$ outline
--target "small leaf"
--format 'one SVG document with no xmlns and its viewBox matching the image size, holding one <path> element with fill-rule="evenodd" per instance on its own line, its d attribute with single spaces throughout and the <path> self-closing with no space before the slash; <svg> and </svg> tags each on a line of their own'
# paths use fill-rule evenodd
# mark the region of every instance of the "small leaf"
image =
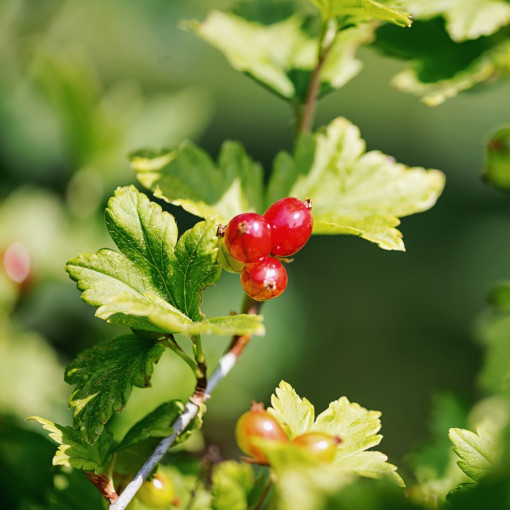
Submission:
<svg viewBox="0 0 510 510">
<path fill-rule="evenodd" d="M 461 458 L 457 463 L 464 473 L 477 482 L 486 475 L 493 466 L 496 459 L 496 439 L 489 431 L 480 426 L 475 433 L 468 430 L 455 428 L 450 429 L 449 437 L 454 445 L 453 451 Z"/>
<path fill-rule="evenodd" d="M 396 466 L 387 462 L 388 457 L 382 453 L 377 451 L 363 451 L 352 455 L 343 457 L 341 461 L 335 460 L 335 467 L 342 473 L 378 479 L 378 478 L 387 477 L 397 485 L 404 487 L 405 485 L 401 477 L 398 475 Z"/>
<path fill-rule="evenodd" d="M 339 436 L 342 440 L 337 449 L 337 454 L 335 462 L 341 462 L 342 458 L 378 445 L 383 437 L 377 433 L 381 427 L 380 417 L 381 413 L 378 411 L 369 411 L 356 403 L 350 403 L 346 397 L 341 397 L 340 399 L 330 403 L 328 409 L 321 413 L 317 418 L 313 426 L 313 430 L 324 432 L 333 436 Z"/>
<path fill-rule="evenodd" d="M 299 15 L 294 15 L 270 24 L 264 24 L 249 20 L 233 14 L 213 11 L 203 23 L 193 22 L 187 24 L 196 34 L 223 53 L 233 68 L 245 73 L 285 99 L 300 103 L 305 102 L 311 76 L 318 63 L 317 48 L 319 44 L 319 29 L 311 30 L 316 24 L 309 19 Z M 347 27 L 336 35 L 322 69 L 320 89 L 321 94 L 332 88 L 340 88 L 360 71 L 361 63 L 353 57 L 359 46 L 373 39 L 374 27 L 370 23 Z"/>
<path fill-rule="evenodd" d="M 179 205 L 192 214 L 206 218 L 215 218 L 216 223 L 227 223 L 234 216 L 242 212 L 259 210 L 263 208 L 262 187 L 263 174 L 260 165 L 249 158 L 240 144 L 233 142 L 224 142 L 216 165 L 204 151 L 187 141 L 176 149 L 160 153 L 145 151 L 134 153 L 131 157 L 131 164 L 143 186 L 153 191 L 155 196 L 175 205 Z"/>
<path fill-rule="evenodd" d="M 78 358 L 69 364 L 66 370 L 65 379 L 68 384 L 77 385 L 70 398 L 69 405 L 74 408 L 74 426 L 79 428 L 84 439 L 92 444 L 103 431 L 104 425 L 110 418 L 115 410 L 119 412 L 126 404 L 133 386 L 142 387 L 149 386 L 154 363 L 158 361 L 165 348 L 154 340 L 140 338 L 133 335 L 125 335 L 98 345 L 81 353 Z"/>
<path fill-rule="evenodd" d="M 49 436 L 60 445 L 53 459 L 53 465 L 60 465 L 99 473 L 103 472 L 110 460 L 113 446 L 113 437 L 108 433 L 103 434 L 95 444 L 90 446 L 81 435 L 80 431 L 71 427 L 59 425 L 40 417 L 31 417 L 27 420 L 34 420 L 40 423 L 49 432 Z"/>
<path fill-rule="evenodd" d="M 247 510 L 249 495 L 255 484 L 255 478 L 252 465 L 231 461 L 227 461 L 221 463 L 214 468 L 212 479 L 212 510 Z"/>
<path fill-rule="evenodd" d="M 330 19 L 339 16 L 351 16 L 355 18 L 366 19 L 376 19 L 393 23 L 400 26 L 407 27 L 411 26 L 412 21 L 409 13 L 374 0 L 310 0 L 320 9 L 323 19 Z"/>
<path fill-rule="evenodd" d="M 161 405 L 134 425 L 127 433 L 116 449 L 118 451 L 131 447 L 150 438 L 161 438 L 169 436 L 173 433 L 172 425 L 175 420 L 184 410 L 185 406 L 180 400 L 172 400 Z"/>
<path fill-rule="evenodd" d="M 473 0 L 469 1 L 461 0 L 428 0 L 424 2 L 420 0 L 406 0 L 406 8 L 412 12 L 414 17 L 418 19 L 429 19 L 442 16 L 447 20 L 447 29 L 453 40 L 460 41 L 477 38 L 490 35 L 503 26 L 507 25 L 510 21 L 510 4 L 505 0 Z"/>
<path fill-rule="evenodd" d="M 299 141 L 293 156 L 282 152 L 276 157 L 274 172 L 269 183 L 268 204 L 284 196 L 295 196 L 302 199 L 311 198 L 313 203 L 314 234 L 333 234 L 346 233 L 358 235 L 377 244 L 383 249 L 394 250 L 404 250 L 401 233 L 396 229 L 400 217 L 423 211 L 433 206 L 444 186 L 444 176 L 440 171 L 420 168 L 410 168 L 377 151 L 365 152 L 365 142 L 360 138 L 359 129 L 343 118 L 336 118 L 327 128 L 314 135 L 303 136 Z"/>
<path fill-rule="evenodd" d="M 305 398 L 301 399 L 290 385 L 284 381 L 281 381 L 279 386 L 275 391 L 271 398 L 271 403 L 272 407 L 268 408 L 268 412 L 274 416 L 281 424 L 291 440 L 296 437 L 311 429 L 313 424 L 315 415 L 314 406 Z"/>
</svg>

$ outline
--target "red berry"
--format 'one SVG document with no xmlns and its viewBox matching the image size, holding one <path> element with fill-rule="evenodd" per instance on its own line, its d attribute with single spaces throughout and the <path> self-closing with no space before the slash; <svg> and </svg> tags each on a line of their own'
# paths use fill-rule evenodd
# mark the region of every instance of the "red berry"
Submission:
<svg viewBox="0 0 510 510">
<path fill-rule="evenodd" d="M 271 230 L 269 225 L 265 219 L 260 215 L 255 213 L 243 213 L 232 218 L 227 226 L 224 234 L 225 244 L 228 251 L 233 258 L 241 262 L 246 263 L 255 262 L 268 255 L 271 248 Z"/>
<path fill-rule="evenodd" d="M 239 446 L 242 451 L 254 458 L 256 462 L 263 464 L 268 464 L 267 459 L 265 455 L 259 447 L 253 444 L 253 439 L 261 439 L 279 442 L 288 442 L 288 437 L 279 422 L 265 410 L 263 404 L 259 403 L 253 403 L 250 411 L 245 412 L 239 419 L 236 425 L 236 439 Z"/>
<path fill-rule="evenodd" d="M 300 250 L 307 242 L 312 232 L 313 220 L 310 210 L 310 201 L 304 202 L 296 198 L 288 197 L 280 200 L 276 202 L 265 212 L 264 217 L 271 227 L 271 235 L 272 239 L 271 254 L 277 256 L 289 256 L 294 254 Z"/>
<path fill-rule="evenodd" d="M 332 436 L 326 433 L 311 431 L 313 432 L 308 432 L 296 437 L 292 440 L 292 444 L 305 450 L 318 460 L 324 462 L 332 462 L 335 457 L 337 446 L 341 441 L 340 436 Z"/>
<path fill-rule="evenodd" d="M 277 260 L 271 257 L 265 257 L 261 260 L 254 263 L 246 264 L 241 273 L 241 283 L 246 293 L 252 298 L 258 301 L 264 301 L 279 296 L 286 288 L 288 279 L 286 271 L 282 264 Z"/>
</svg>

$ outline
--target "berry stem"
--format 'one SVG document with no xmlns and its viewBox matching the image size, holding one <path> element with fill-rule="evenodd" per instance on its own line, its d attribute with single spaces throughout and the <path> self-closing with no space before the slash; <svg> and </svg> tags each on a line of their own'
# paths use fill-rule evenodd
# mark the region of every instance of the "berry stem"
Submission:
<svg viewBox="0 0 510 510">
<path fill-rule="evenodd" d="M 311 76 L 309 81 L 305 103 L 301 105 L 296 105 L 296 135 L 307 133 L 311 130 L 315 113 L 317 101 L 319 93 L 320 81 L 320 75 L 328 53 L 334 42 L 337 30 L 337 26 L 335 20 L 329 20 L 322 28 L 321 34 L 319 38 L 318 57 L 317 64 Z"/>
<path fill-rule="evenodd" d="M 190 423 L 197 414 L 200 407 L 207 399 L 217 385 L 229 372 L 235 364 L 239 356 L 251 339 L 251 335 L 235 335 L 228 349 L 219 361 L 217 366 L 207 383 L 205 390 L 199 389 L 201 382 L 197 380 L 197 389 L 186 405 L 184 410 L 172 424 L 173 434 L 163 439 L 158 445 L 135 476 L 127 485 L 116 501 L 109 506 L 109 510 L 125 510 L 145 480 L 151 473 L 164 456 L 176 439 Z M 262 304 L 246 296 L 242 308 L 242 314 L 258 314 Z"/>
</svg>

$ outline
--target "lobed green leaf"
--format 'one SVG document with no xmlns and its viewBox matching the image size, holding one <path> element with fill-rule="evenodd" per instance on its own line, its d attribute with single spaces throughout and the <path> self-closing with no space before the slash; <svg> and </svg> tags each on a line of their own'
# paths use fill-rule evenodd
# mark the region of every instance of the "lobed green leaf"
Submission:
<svg viewBox="0 0 510 510">
<path fill-rule="evenodd" d="M 175 149 L 158 153 L 147 151 L 140 151 L 131 155 L 131 164 L 143 186 L 152 190 L 155 196 L 175 205 L 179 205 L 192 214 L 205 218 L 215 218 L 217 223 L 226 223 L 234 216 L 242 212 L 261 210 L 263 206 L 262 190 L 263 182 L 263 174 L 261 166 L 250 159 L 240 144 L 228 141 L 223 144 L 217 164 L 201 149 L 189 142 L 185 142 Z"/>
<path fill-rule="evenodd" d="M 132 335 L 126 335 L 97 345 L 81 353 L 76 359 L 68 365 L 65 374 L 65 379 L 68 384 L 76 386 L 69 400 L 70 407 L 74 408 L 73 424 L 79 431 L 84 440 L 93 444 L 102 433 L 104 425 L 111 417 L 114 412 L 120 412 L 127 402 L 133 386 L 142 387 L 149 386 L 154 364 L 159 360 L 165 348 L 155 340 L 142 338 Z"/>
<path fill-rule="evenodd" d="M 491 469 L 497 457 L 496 439 L 490 431 L 483 427 L 478 427 L 476 433 L 464 429 L 454 428 L 450 429 L 449 437 L 454 445 L 453 450 L 460 459 L 457 463 L 464 473 L 475 481 L 480 481 Z"/>
<path fill-rule="evenodd" d="M 425 2 L 418 0 L 405 0 L 406 8 L 413 13 L 413 17 L 420 19 L 429 19 L 442 16 L 446 19 L 446 27 L 452 39 L 458 42 L 468 39 L 476 39 L 482 36 L 490 35 L 510 22 L 510 4 L 505 0 L 492 0 L 488 2 L 484 0 L 467 1 L 463 0 L 429 0 Z"/>
<path fill-rule="evenodd" d="M 315 416 L 314 406 L 305 398 L 301 399 L 292 386 L 284 381 L 281 381 L 279 386 L 275 391 L 271 398 L 271 406 L 267 411 L 275 417 L 282 425 L 290 440 L 298 436 L 311 429 L 313 425 Z"/>
<path fill-rule="evenodd" d="M 333 436 L 339 436 L 342 440 L 337 449 L 336 462 L 341 462 L 343 458 L 370 448 L 379 444 L 383 436 L 377 434 L 381 427 L 380 417 L 381 413 L 378 411 L 369 411 L 356 403 L 352 403 L 345 397 L 341 397 L 340 399 L 330 403 L 328 409 L 322 412 L 316 419 L 312 429 L 317 431 L 324 432 Z"/>
<path fill-rule="evenodd" d="M 481 35 L 476 38 L 456 37 L 452 34 L 448 25 L 440 18 L 428 19 L 425 15 L 422 20 L 415 21 L 411 31 L 402 31 L 387 25 L 378 29 L 374 47 L 386 54 L 397 58 L 409 61 L 409 66 L 394 77 L 391 83 L 398 89 L 421 97 L 422 101 L 430 106 L 435 106 L 460 93 L 488 80 L 492 81 L 500 77 L 508 76 L 510 65 L 510 44 L 507 37 L 498 35 L 488 37 Z M 478 2 L 471 2 L 472 6 Z"/>
<path fill-rule="evenodd" d="M 312 30 L 310 20 L 300 15 L 294 15 L 270 24 L 264 24 L 249 20 L 231 13 L 212 11 L 204 22 L 191 22 L 187 25 L 200 37 L 223 53 L 233 68 L 245 73 L 284 99 L 299 103 L 305 102 L 311 76 L 318 63 L 317 48 L 319 44 L 319 29 Z M 374 27 L 371 23 L 347 27 L 336 35 L 322 69 L 320 89 L 320 95 L 331 89 L 340 88 L 361 70 L 361 64 L 354 56 L 359 46 L 373 40 Z"/>
<path fill-rule="evenodd" d="M 337 118 L 325 129 L 314 135 L 306 135 L 299 140 L 293 155 L 283 152 L 276 157 L 274 172 L 269 183 L 268 194 L 268 204 L 283 196 L 295 196 L 302 199 L 311 197 L 313 204 L 314 234 L 332 234 L 347 233 L 357 235 L 376 243 L 383 249 L 394 250 L 404 250 L 402 235 L 395 227 L 400 223 L 399 218 L 428 209 L 434 205 L 444 186 L 444 176 L 440 171 L 420 168 L 410 168 L 377 151 L 365 152 L 365 142 L 361 139 L 358 128 L 343 118 Z"/>
<path fill-rule="evenodd" d="M 82 254 L 67 263 L 66 270 L 77 283 L 84 301 L 98 308 L 95 315 L 107 321 L 135 329 L 160 333 L 209 334 L 225 335 L 236 334 L 264 334 L 260 316 L 217 317 L 206 321 L 200 311 L 201 291 L 218 280 L 221 274 L 221 268 L 217 263 L 218 248 L 217 221 L 212 219 L 197 223 L 193 228 L 187 231 L 177 241 L 177 229 L 174 218 L 131 186 L 117 189 L 113 198 L 109 201 L 106 217 L 107 228 L 121 253 L 106 248 L 94 254 Z M 227 150 L 222 160 L 227 173 L 225 179 L 239 169 L 233 159 L 235 151 Z M 248 190 L 253 179 L 246 169 L 246 185 Z"/>
<path fill-rule="evenodd" d="M 394 465 L 388 463 L 386 455 L 379 452 L 366 450 L 380 443 L 382 436 L 376 433 L 381 429 L 380 412 L 367 410 L 356 403 L 351 403 L 345 396 L 331 403 L 329 407 L 314 420 L 314 408 L 308 400 L 300 398 L 289 384 L 282 381 L 272 397 L 272 407 L 267 409 L 285 429 L 290 439 L 309 431 L 319 431 L 334 436 L 339 436 L 342 440 L 337 447 L 335 459 L 331 465 L 317 461 L 313 456 L 290 443 L 279 443 L 272 441 L 261 441 L 256 445 L 262 449 L 270 461 L 271 467 L 288 474 L 289 469 L 299 469 L 313 473 L 331 470 L 341 483 L 350 477 L 359 476 L 374 478 L 387 477 L 397 484 L 403 486 L 404 484 Z M 334 483 L 333 488 L 338 486 Z"/>
<path fill-rule="evenodd" d="M 53 459 L 53 465 L 59 465 L 99 473 L 103 472 L 110 461 L 114 444 L 113 437 L 108 433 L 103 434 L 94 445 L 89 444 L 82 436 L 79 430 L 71 427 L 59 425 L 40 417 L 31 417 L 27 420 L 34 420 L 40 423 L 44 429 L 48 431 L 51 438 L 59 444 L 58 449 Z"/>
</svg>

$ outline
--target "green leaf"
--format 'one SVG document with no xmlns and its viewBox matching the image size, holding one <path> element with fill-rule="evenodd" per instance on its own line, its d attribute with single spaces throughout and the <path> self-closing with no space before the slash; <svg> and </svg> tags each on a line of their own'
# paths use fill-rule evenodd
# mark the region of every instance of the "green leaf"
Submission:
<svg viewBox="0 0 510 510">
<path fill-rule="evenodd" d="M 397 467 L 387 462 L 388 458 L 385 454 L 377 451 L 363 451 L 355 455 L 351 455 L 335 461 L 335 466 L 340 473 L 351 474 L 364 477 L 377 479 L 385 477 L 391 480 L 397 485 L 404 487 L 405 485 L 401 477 L 396 473 Z"/>
<path fill-rule="evenodd" d="M 279 386 L 275 391 L 271 398 L 271 407 L 266 410 L 275 417 L 282 425 L 290 440 L 298 436 L 311 429 L 313 424 L 315 415 L 314 406 L 305 398 L 301 399 L 297 394 L 290 384 L 286 383 L 285 381 L 281 381 Z"/>
<path fill-rule="evenodd" d="M 387 457 L 381 453 L 366 450 L 380 443 L 382 436 L 376 433 L 381 429 L 380 412 L 367 410 L 356 403 L 351 403 L 345 396 L 330 403 L 329 407 L 314 420 L 314 408 L 309 401 L 300 398 L 289 384 L 282 381 L 272 397 L 272 408 L 267 409 L 283 426 L 291 439 L 308 431 L 319 431 L 334 436 L 339 436 L 342 441 L 337 447 L 335 459 L 331 465 L 323 464 L 291 443 L 276 443 L 272 441 L 257 441 L 257 446 L 263 450 L 274 469 L 286 471 L 294 466 L 300 469 L 311 470 L 327 467 L 335 472 L 342 480 L 346 477 L 359 476 L 374 478 L 388 477 L 399 485 L 403 485 L 403 481 L 397 473 L 394 465 L 387 463 Z"/>
<path fill-rule="evenodd" d="M 263 335 L 265 330 L 262 324 L 262 316 L 242 314 L 222 317 L 217 317 L 196 322 L 193 322 L 157 296 L 146 294 L 141 298 L 125 293 L 118 295 L 111 299 L 108 304 L 99 308 L 96 315 L 101 318 L 108 320 L 117 314 L 122 314 L 122 317 L 129 317 L 129 322 L 122 322 L 136 329 L 137 322 L 136 317 L 145 318 L 160 331 L 179 333 L 190 335 L 209 334 L 219 335 L 248 334 Z"/>
<path fill-rule="evenodd" d="M 496 459 L 497 453 L 495 437 L 485 428 L 479 427 L 475 433 L 468 430 L 455 428 L 450 429 L 449 437 L 454 445 L 453 449 L 460 459 L 457 463 L 464 473 L 477 482 L 488 473 L 492 467 Z"/>
<path fill-rule="evenodd" d="M 217 222 L 212 219 L 198 223 L 177 240 L 177 229 L 173 217 L 132 186 L 117 189 L 106 212 L 106 221 L 110 234 L 122 253 L 107 249 L 100 250 L 95 254 L 83 254 L 69 261 L 65 269 L 77 283 L 84 301 L 98 308 L 95 314 L 102 319 L 134 329 L 165 333 L 206 334 L 263 334 L 264 330 L 261 324 L 261 317 L 219 317 L 205 321 L 200 311 L 201 292 L 206 286 L 214 284 L 221 276 L 221 269 L 217 262 Z"/>
<path fill-rule="evenodd" d="M 79 289 L 84 291 L 81 299 L 94 306 L 106 306 L 98 311 L 111 321 L 132 326 L 133 319 L 121 311 L 115 313 L 107 307 L 120 296 L 131 295 L 139 302 L 146 303 L 167 301 L 166 309 L 171 310 L 177 326 L 201 318 L 199 307 L 202 288 L 213 284 L 219 279 L 221 270 L 216 264 L 216 226 L 211 222 L 201 222 L 183 234 L 176 245 L 177 231 L 173 217 L 131 186 L 117 189 L 106 212 L 106 220 L 109 232 L 122 253 L 109 250 L 101 250 L 96 254 L 80 256 L 69 261 L 66 268 L 72 278 L 77 281 Z M 138 329 L 155 330 L 147 318 L 136 325 Z"/>
<path fill-rule="evenodd" d="M 70 398 L 69 405 L 74 408 L 74 426 L 78 428 L 86 441 L 93 443 L 103 431 L 104 425 L 110 418 L 115 411 L 119 413 L 128 401 L 133 386 L 142 387 L 149 386 L 154 364 L 159 360 L 165 348 L 154 340 L 141 338 L 133 335 L 125 335 L 98 345 L 81 353 L 78 358 L 69 364 L 65 373 L 65 379 L 68 384 L 77 385 Z"/>
<path fill-rule="evenodd" d="M 172 400 L 161 405 L 138 422 L 128 431 L 116 449 L 118 451 L 131 447 L 150 438 L 162 438 L 171 435 L 173 431 L 172 425 L 176 418 L 183 412 L 185 407 L 181 400 Z"/>
<path fill-rule="evenodd" d="M 246 510 L 248 506 L 249 495 L 255 484 L 255 478 L 252 465 L 231 461 L 227 461 L 221 463 L 214 468 L 212 479 L 212 510 Z"/>
<path fill-rule="evenodd" d="M 318 63 L 317 49 L 319 44 L 319 32 L 317 24 L 299 15 L 291 16 L 271 24 L 264 24 L 249 20 L 233 14 L 212 11 L 204 22 L 192 22 L 187 25 L 200 37 L 223 53 L 233 68 L 245 73 L 283 98 L 304 104 L 310 78 Z M 353 58 L 359 46 L 372 40 L 374 27 L 368 23 L 363 25 L 347 27 L 337 34 L 322 68 L 320 90 L 321 94 L 332 88 L 340 88 L 360 71 L 361 63 Z"/>
<path fill-rule="evenodd" d="M 413 17 L 417 19 L 428 19 L 443 16 L 447 21 L 446 27 L 453 40 L 458 41 L 469 39 L 476 39 L 482 36 L 490 35 L 510 22 L 510 4 L 505 0 L 431 0 L 424 2 L 420 0 L 405 0 L 406 8 L 413 13 Z"/>
<path fill-rule="evenodd" d="M 392 84 L 400 90 L 418 95 L 429 106 L 437 105 L 465 90 L 485 81 L 508 75 L 510 56 L 510 45 L 507 37 L 484 37 L 456 42 L 452 40 L 441 17 L 425 21 L 416 21 L 411 31 L 403 31 L 388 25 L 378 28 L 374 47 L 388 55 L 409 61 L 409 68 L 402 71 L 393 78 Z"/>
<path fill-rule="evenodd" d="M 444 176 L 440 171 L 420 168 L 410 168 L 377 151 L 365 152 L 365 142 L 361 139 L 358 128 L 343 118 L 337 118 L 325 129 L 313 135 L 305 135 L 299 140 L 293 155 L 283 152 L 277 156 L 268 191 L 268 204 L 284 196 L 295 196 L 302 199 L 309 197 L 313 201 L 314 234 L 354 234 L 376 243 L 383 249 L 394 250 L 404 250 L 402 235 L 395 227 L 400 223 L 399 218 L 433 207 L 444 186 Z"/>
<path fill-rule="evenodd" d="M 242 212 L 260 210 L 264 207 L 262 190 L 263 182 L 263 174 L 261 166 L 250 159 L 240 144 L 233 142 L 224 142 L 216 165 L 204 151 L 187 141 L 175 149 L 158 153 L 147 151 L 141 151 L 131 155 L 131 164 L 143 186 L 153 191 L 155 196 L 175 205 L 181 206 L 187 211 L 195 215 L 206 218 L 215 218 L 216 223 L 226 223 L 234 216 Z"/>
<path fill-rule="evenodd" d="M 372 18 L 393 23 L 400 26 L 408 27 L 412 24 L 411 14 L 401 10 L 373 0 L 309 0 L 318 7 L 324 19 L 330 19 L 339 16 L 350 16 L 363 19 Z"/>
<path fill-rule="evenodd" d="M 49 436 L 60 445 L 53 459 L 53 465 L 60 465 L 100 473 L 104 471 L 111 458 L 111 454 L 114 443 L 111 434 L 107 433 L 103 434 L 94 445 L 88 444 L 81 435 L 80 431 L 71 427 L 59 425 L 40 417 L 31 417 L 27 420 L 34 420 L 40 423 L 45 430 L 49 431 Z"/>
<path fill-rule="evenodd" d="M 378 411 L 369 411 L 356 403 L 352 403 L 345 397 L 341 397 L 340 399 L 330 403 L 328 409 L 321 413 L 317 418 L 313 426 L 313 430 L 324 432 L 333 436 L 340 436 L 342 441 L 337 448 L 337 453 L 336 462 L 343 458 L 370 448 L 379 444 L 382 438 L 381 434 L 377 434 L 381 427 L 380 417 L 381 413 Z"/>
</svg>

